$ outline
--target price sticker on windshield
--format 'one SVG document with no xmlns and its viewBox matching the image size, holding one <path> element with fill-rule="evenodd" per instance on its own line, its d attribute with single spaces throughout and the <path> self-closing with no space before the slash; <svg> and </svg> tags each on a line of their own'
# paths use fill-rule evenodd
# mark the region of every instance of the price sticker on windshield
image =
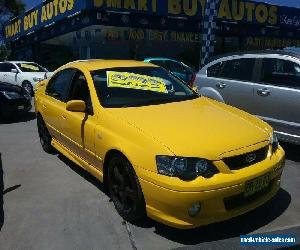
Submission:
<svg viewBox="0 0 300 250">
<path fill-rule="evenodd" d="M 23 68 L 26 68 L 34 71 L 38 71 L 40 69 L 38 67 L 30 64 L 21 64 L 22 69 Z"/>
<path fill-rule="evenodd" d="M 168 93 L 168 91 L 164 82 L 162 78 L 154 77 L 138 74 L 126 72 L 107 71 L 107 83 L 108 87 L 127 88 L 133 89 L 150 91 L 162 93 Z"/>
</svg>

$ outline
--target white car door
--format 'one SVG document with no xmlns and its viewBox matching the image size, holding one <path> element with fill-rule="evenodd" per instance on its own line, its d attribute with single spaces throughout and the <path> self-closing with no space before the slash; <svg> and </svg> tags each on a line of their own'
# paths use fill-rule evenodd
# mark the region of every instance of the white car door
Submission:
<svg viewBox="0 0 300 250">
<path fill-rule="evenodd" d="M 18 73 L 13 73 L 12 70 L 13 69 L 17 70 L 18 72 L 18 70 L 15 65 L 14 65 L 11 63 L 3 63 L 4 67 L 3 65 L 4 70 L 3 75 L 4 73 L 4 78 L 3 76 L 4 82 L 5 82 L 16 85 L 18 85 Z"/>
</svg>

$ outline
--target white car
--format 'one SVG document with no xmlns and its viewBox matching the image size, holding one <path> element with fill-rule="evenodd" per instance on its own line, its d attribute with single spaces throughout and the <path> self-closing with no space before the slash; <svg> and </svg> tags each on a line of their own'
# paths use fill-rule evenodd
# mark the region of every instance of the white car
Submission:
<svg viewBox="0 0 300 250">
<path fill-rule="evenodd" d="M 51 75 L 47 69 L 33 62 L 17 61 L 6 61 L 4 62 L 0 62 L 0 82 L 4 82 L 23 87 L 27 92 L 33 95 L 33 88 L 35 84 Z"/>
</svg>

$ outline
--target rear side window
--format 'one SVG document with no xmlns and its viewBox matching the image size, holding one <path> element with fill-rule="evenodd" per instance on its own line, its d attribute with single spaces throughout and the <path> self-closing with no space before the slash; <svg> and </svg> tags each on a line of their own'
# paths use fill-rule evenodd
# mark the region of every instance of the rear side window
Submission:
<svg viewBox="0 0 300 250">
<path fill-rule="evenodd" d="M 255 58 L 240 58 L 242 59 L 237 59 L 226 61 L 224 66 L 223 66 L 221 71 L 219 75 L 219 77 L 227 79 L 230 79 L 244 81 L 251 81 L 252 79 L 253 70 L 255 62 Z"/>
<path fill-rule="evenodd" d="M 59 72 L 54 76 L 50 79 L 49 83 L 46 90 L 46 94 L 64 102 L 67 100 L 69 88 L 71 82 L 75 73 L 75 69 L 66 69 Z"/>
<path fill-rule="evenodd" d="M 220 63 L 217 63 L 209 67 L 208 66 L 207 72 L 207 76 L 210 77 L 218 77 L 220 73 L 223 63 L 222 62 L 218 62 Z"/>
<path fill-rule="evenodd" d="M 262 68 L 261 78 L 261 82 L 268 83 L 266 84 L 271 84 L 284 87 L 296 88 L 300 88 L 300 65 L 296 63 L 286 60 L 279 59 L 273 58 L 265 58 L 267 59 L 263 59 Z"/>
</svg>

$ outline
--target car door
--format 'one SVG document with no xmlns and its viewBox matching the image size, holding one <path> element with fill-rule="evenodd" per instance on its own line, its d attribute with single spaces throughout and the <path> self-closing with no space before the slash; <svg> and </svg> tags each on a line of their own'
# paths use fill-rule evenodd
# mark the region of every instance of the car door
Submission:
<svg viewBox="0 0 300 250">
<path fill-rule="evenodd" d="M 229 59 L 212 66 L 207 69 L 207 78 L 201 81 L 206 81 L 205 86 L 214 88 L 223 98 L 225 103 L 239 108 L 248 112 L 252 113 L 254 109 L 253 102 L 253 82 L 254 68 L 256 60 L 255 58 L 239 58 L 235 59 Z"/>
<path fill-rule="evenodd" d="M 56 74 L 50 79 L 46 89 L 45 96 L 40 100 L 42 116 L 45 122 L 52 137 L 56 139 L 61 142 L 62 139 L 61 134 L 61 122 L 66 109 L 66 105 L 68 94 L 69 87 L 75 73 L 75 69 L 65 69 L 60 71 Z"/>
<path fill-rule="evenodd" d="M 300 138 L 300 117 L 299 113 L 300 107 L 300 63 L 295 59 L 289 59 L 285 57 L 278 58 L 278 56 L 271 58 L 263 58 L 261 61 L 261 74 L 259 80 L 254 86 L 254 92 L 255 114 L 268 122 L 280 133 L 286 136 L 296 137 Z"/>
<path fill-rule="evenodd" d="M 62 143 L 75 154 L 85 161 L 89 164 L 95 167 L 100 167 L 96 158 L 95 153 L 95 138 L 96 116 L 93 111 L 93 107 L 90 95 L 88 84 L 85 76 L 83 72 L 77 70 L 71 84 L 68 96 L 68 101 L 77 100 L 81 100 L 85 102 L 87 107 L 86 112 L 72 112 L 65 109 L 62 116 Z"/>
<path fill-rule="evenodd" d="M 14 73 L 10 71 L 13 69 L 17 70 L 17 68 L 11 63 L 3 63 L 2 67 L 3 69 L 3 73 L 2 71 L 4 83 L 5 82 L 12 84 L 17 85 L 17 73 Z"/>
</svg>

